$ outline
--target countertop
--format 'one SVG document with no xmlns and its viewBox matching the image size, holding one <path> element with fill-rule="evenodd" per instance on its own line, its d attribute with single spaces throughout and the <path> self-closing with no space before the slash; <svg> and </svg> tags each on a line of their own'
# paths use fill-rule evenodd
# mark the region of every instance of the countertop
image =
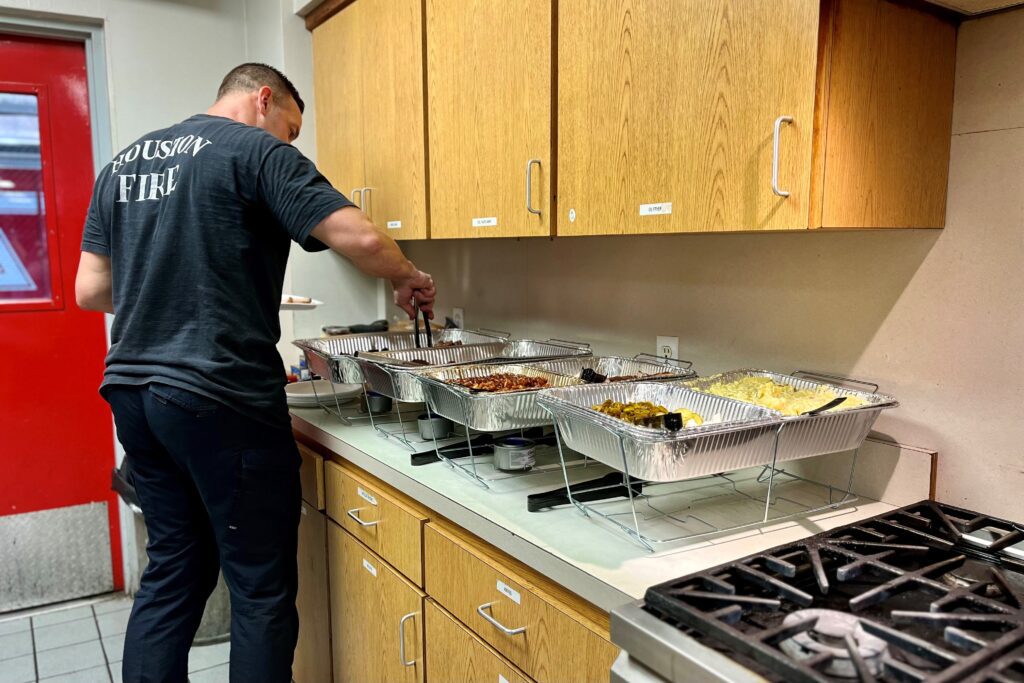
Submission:
<svg viewBox="0 0 1024 683">
<path fill-rule="evenodd" d="M 607 612 L 640 598 L 649 586 L 894 509 L 895 505 L 864 498 L 843 507 L 764 526 L 677 544 L 652 554 L 599 517 L 587 516 L 570 506 L 533 513 L 526 511 L 526 495 L 565 486 L 561 469 L 491 481 L 488 489 L 443 462 L 413 467 L 408 447 L 391 438 L 386 438 L 366 424 L 349 426 L 319 408 L 292 408 L 292 429 L 373 475 Z M 573 479 L 588 479 L 607 471 L 588 467 L 571 469 Z M 723 505 L 736 506 L 736 500 L 723 498 Z"/>
</svg>

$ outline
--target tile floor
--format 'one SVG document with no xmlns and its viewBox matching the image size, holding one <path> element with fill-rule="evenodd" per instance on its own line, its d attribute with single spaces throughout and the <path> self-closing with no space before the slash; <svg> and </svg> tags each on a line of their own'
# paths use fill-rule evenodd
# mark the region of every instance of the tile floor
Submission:
<svg viewBox="0 0 1024 683">
<path fill-rule="evenodd" d="M 0 616 L 0 683 L 121 683 L 120 667 L 124 634 L 132 602 L 122 594 L 93 600 L 77 602 L 33 611 L 24 615 Z M 228 683 L 229 643 L 192 647 L 189 659 L 190 683 Z"/>
</svg>

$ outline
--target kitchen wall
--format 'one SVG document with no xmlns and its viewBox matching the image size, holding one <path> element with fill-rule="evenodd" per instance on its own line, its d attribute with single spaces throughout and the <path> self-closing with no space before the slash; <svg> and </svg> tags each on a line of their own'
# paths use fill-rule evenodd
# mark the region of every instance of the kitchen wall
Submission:
<svg viewBox="0 0 1024 683">
<path fill-rule="evenodd" d="M 741 366 L 788 370 L 811 368 L 874 379 L 903 404 L 880 419 L 875 429 L 902 442 L 939 450 L 938 496 L 942 501 L 1024 520 L 1024 418 L 1024 238 L 1024 40 L 1024 9 L 964 22 L 959 37 L 947 227 L 942 231 L 854 232 L 432 242 L 409 244 L 406 251 L 438 281 L 440 308 L 465 307 L 467 326 L 496 327 L 523 336 L 575 338 L 592 342 L 596 351 L 626 354 L 654 350 L 655 335 L 678 335 L 682 357 L 692 359 L 702 375 Z"/>
</svg>

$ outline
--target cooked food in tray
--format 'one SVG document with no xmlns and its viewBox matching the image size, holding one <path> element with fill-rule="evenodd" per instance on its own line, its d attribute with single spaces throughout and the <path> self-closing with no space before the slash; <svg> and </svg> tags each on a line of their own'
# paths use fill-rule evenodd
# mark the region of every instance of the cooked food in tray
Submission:
<svg viewBox="0 0 1024 683">
<path fill-rule="evenodd" d="M 742 401 L 778 411 L 787 416 L 795 416 L 818 408 L 839 397 L 839 394 L 825 387 L 810 389 L 800 389 L 791 385 L 777 382 L 768 377 L 748 376 L 737 380 L 718 382 L 710 385 L 705 391 L 718 396 Z M 866 405 L 867 401 L 855 396 L 847 396 L 845 401 L 827 412 L 841 411 Z"/>
<path fill-rule="evenodd" d="M 692 428 L 702 425 L 704 421 L 702 416 L 692 411 L 682 408 L 671 411 L 663 406 L 646 401 L 626 403 L 619 402 L 609 399 L 603 403 L 591 407 L 596 411 L 638 426 L 663 427 L 670 429 Z"/>
<path fill-rule="evenodd" d="M 446 341 L 438 342 L 433 345 L 433 348 L 443 348 L 463 346 L 464 345 L 463 341 L 459 340 L 453 341 Z"/>
<path fill-rule="evenodd" d="M 548 379 L 541 377 L 536 377 L 513 373 L 496 373 L 485 376 L 462 378 L 450 380 L 450 384 L 464 387 L 474 391 L 487 392 L 507 392 L 542 389 L 548 386 Z"/>
</svg>

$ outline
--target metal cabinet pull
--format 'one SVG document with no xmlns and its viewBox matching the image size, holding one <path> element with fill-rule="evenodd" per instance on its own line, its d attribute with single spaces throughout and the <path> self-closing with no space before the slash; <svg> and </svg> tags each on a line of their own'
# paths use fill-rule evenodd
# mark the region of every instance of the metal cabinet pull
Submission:
<svg viewBox="0 0 1024 683">
<path fill-rule="evenodd" d="M 365 202 L 365 207 L 363 210 L 369 217 L 371 214 L 371 208 L 370 193 L 373 188 L 369 187 L 363 187 L 362 192 L 363 198 Z"/>
<path fill-rule="evenodd" d="M 537 159 L 531 159 L 527 162 L 526 169 L 526 207 L 528 212 L 537 215 L 541 215 L 541 210 L 532 208 L 532 169 L 535 163 L 539 168 L 541 165 L 541 160 Z"/>
<path fill-rule="evenodd" d="M 487 621 L 497 628 L 506 635 L 511 636 L 517 635 L 525 632 L 526 627 L 511 629 L 505 626 L 495 619 L 488 611 L 494 603 L 485 603 L 477 608 L 477 613 Z"/>
<path fill-rule="evenodd" d="M 788 197 L 790 192 L 779 188 L 779 157 L 780 137 L 781 127 L 783 123 L 792 123 L 793 118 L 789 116 L 781 116 L 776 119 L 774 124 L 773 147 L 772 172 L 772 189 L 775 194 L 782 197 Z"/>
<path fill-rule="evenodd" d="M 378 525 L 379 521 L 368 522 L 363 520 L 358 516 L 358 512 L 364 508 L 357 508 L 346 511 L 347 517 L 349 517 L 355 521 L 363 527 L 370 527 Z"/>
<path fill-rule="evenodd" d="M 363 188 L 354 188 L 351 192 L 351 199 L 355 202 L 357 206 L 361 208 L 363 203 Z M 357 201 L 356 198 L 357 194 L 359 197 Z"/>
<path fill-rule="evenodd" d="M 419 612 L 415 612 L 405 615 L 400 619 L 399 630 L 399 651 L 400 661 L 403 666 L 414 666 L 416 663 L 416 659 L 407 661 L 405 653 L 405 638 L 404 629 L 406 621 L 417 615 Z"/>
</svg>

